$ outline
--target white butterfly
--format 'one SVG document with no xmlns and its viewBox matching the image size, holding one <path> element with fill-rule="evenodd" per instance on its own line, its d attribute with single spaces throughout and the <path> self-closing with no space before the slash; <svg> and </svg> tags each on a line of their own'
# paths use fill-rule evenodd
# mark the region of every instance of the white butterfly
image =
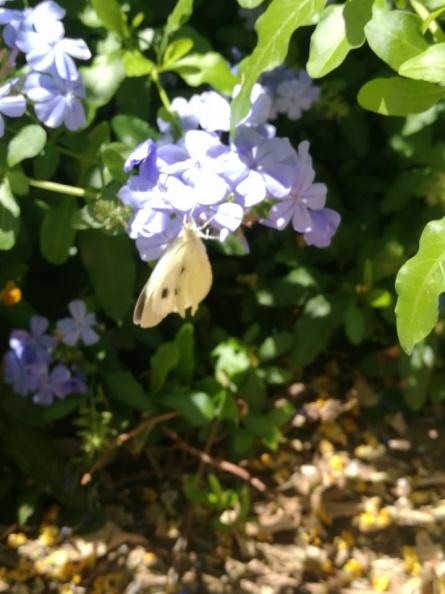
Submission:
<svg viewBox="0 0 445 594">
<path fill-rule="evenodd" d="M 212 272 L 209 260 L 203 243 L 200 238 L 199 231 L 195 226 L 189 223 L 185 225 L 181 233 L 166 250 L 155 267 L 141 293 L 136 304 L 132 321 L 144 328 L 154 327 L 171 312 L 177 312 L 184 318 L 185 310 L 190 307 L 192 315 L 194 315 L 200 302 L 205 298 L 211 288 L 212 280 Z"/>
</svg>

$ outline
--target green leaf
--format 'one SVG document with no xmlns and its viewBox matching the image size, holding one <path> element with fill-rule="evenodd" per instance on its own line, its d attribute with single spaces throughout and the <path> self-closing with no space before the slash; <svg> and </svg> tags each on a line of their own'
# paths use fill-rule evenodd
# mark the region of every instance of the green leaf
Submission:
<svg viewBox="0 0 445 594">
<path fill-rule="evenodd" d="M 190 38 L 182 37 L 174 40 L 167 48 L 164 55 L 163 60 L 163 67 L 168 68 L 170 64 L 174 63 L 187 54 L 193 47 L 194 43 Z"/>
<path fill-rule="evenodd" d="M 20 226 L 20 208 L 11 191 L 9 182 L 6 177 L 0 187 L 0 250 L 8 250 L 12 248 L 16 241 Z"/>
<path fill-rule="evenodd" d="M 132 408 L 138 410 L 149 410 L 153 408 L 153 402 L 140 384 L 129 371 L 117 371 L 104 374 L 103 380 L 106 387 L 106 392 L 107 396 Z"/>
<path fill-rule="evenodd" d="M 73 228 L 77 230 L 98 229 L 102 229 L 104 225 L 103 223 L 98 221 L 96 217 L 95 203 L 91 203 L 76 211 L 73 216 L 71 222 Z"/>
<path fill-rule="evenodd" d="M 263 366 L 257 370 L 257 374 L 259 378 L 260 378 L 268 384 L 288 384 L 292 380 L 293 374 L 288 370 L 277 366 L 273 366 L 265 367 Z"/>
<path fill-rule="evenodd" d="M 178 364 L 180 357 L 180 351 L 177 345 L 171 342 L 169 342 L 161 345 L 156 352 L 150 359 L 151 374 L 150 379 L 150 394 L 156 394 L 164 384 L 169 372 Z"/>
<path fill-rule="evenodd" d="M 111 122 L 111 126 L 119 141 L 134 149 L 134 147 L 152 135 L 152 131 L 149 125 L 146 121 L 131 115 L 116 115 Z"/>
<path fill-rule="evenodd" d="M 374 0 L 347 0 L 344 6 L 343 13 L 346 29 L 346 36 L 350 45 L 354 48 L 362 46 L 365 41 L 365 33 L 364 28 L 366 24 L 372 17 L 372 11 Z"/>
<path fill-rule="evenodd" d="M 251 9 L 256 7 L 262 4 L 264 0 L 237 0 L 239 5 L 243 8 Z"/>
<path fill-rule="evenodd" d="M 90 120 L 94 115 L 94 110 L 99 107 L 108 103 L 115 94 L 122 81 L 125 79 L 126 74 L 123 65 L 122 52 L 116 52 L 108 55 L 100 55 L 96 57 L 90 67 L 80 68 L 82 78 L 87 94 L 88 104 L 92 112 L 89 116 Z"/>
<path fill-rule="evenodd" d="M 83 231 L 79 236 L 81 256 L 87 270 L 97 298 L 107 315 L 116 320 L 122 319 L 129 307 L 132 299 L 135 276 L 135 264 L 129 239 L 126 235 L 113 236 L 105 235 L 99 231 Z"/>
<path fill-rule="evenodd" d="M 212 421 L 215 416 L 215 409 L 212 400 L 206 393 L 200 392 L 195 392 L 188 394 L 181 394 L 163 395 L 159 402 L 164 406 L 176 410 L 194 427 L 199 427 L 207 425 Z"/>
<path fill-rule="evenodd" d="M 101 151 L 101 156 L 106 167 L 113 177 L 114 180 L 124 184 L 128 180 L 128 175 L 123 169 L 125 161 L 125 158 L 122 153 L 126 147 L 119 143 L 111 143 Z"/>
<path fill-rule="evenodd" d="M 385 308 L 390 306 L 392 302 L 393 298 L 392 293 L 384 289 L 380 288 L 374 288 L 368 293 L 367 300 L 371 307 L 376 308 Z"/>
<path fill-rule="evenodd" d="M 251 369 L 244 381 L 239 388 L 237 393 L 237 397 L 243 400 L 247 403 L 249 410 L 254 411 L 260 411 L 264 408 L 267 398 L 267 389 L 259 371 Z"/>
<path fill-rule="evenodd" d="M 359 47 L 364 44 L 365 38 L 364 28 L 372 15 L 373 0 L 348 0 L 345 5 L 330 5 L 323 12 L 311 38 L 309 59 L 307 65 L 307 71 L 312 78 L 322 77 L 339 66 L 344 60 L 351 49 Z"/>
<path fill-rule="evenodd" d="M 422 169 L 412 169 L 408 171 L 403 171 L 394 177 L 391 184 L 387 190 L 380 208 L 384 214 L 392 213 L 401 210 L 406 207 L 409 201 L 414 197 L 422 197 L 426 195 L 431 182 L 430 173 Z"/>
<path fill-rule="evenodd" d="M 445 79 L 445 43 L 439 43 L 429 47 L 422 53 L 402 63 L 399 69 L 399 75 L 418 80 L 423 80 L 432 83 L 442 83 Z"/>
<path fill-rule="evenodd" d="M 44 180 L 48 180 L 54 177 L 59 166 L 60 165 L 61 155 L 55 145 L 47 143 L 44 148 L 32 161 L 33 171 L 33 176 L 37 179 Z"/>
<path fill-rule="evenodd" d="M 222 389 L 214 396 L 213 401 L 215 405 L 215 415 L 222 419 L 227 419 L 232 421 L 237 420 L 239 416 L 239 412 L 237 403 L 234 395 L 228 390 Z"/>
<path fill-rule="evenodd" d="M 386 79 L 375 79 L 365 84 L 360 90 L 358 96 L 358 101 L 361 106 L 369 110 L 383 115 L 404 116 L 425 111 L 431 107 L 445 95 L 445 89 L 441 87 L 425 82 L 420 81 L 408 80 L 394 77 Z"/>
<path fill-rule="evenodd" d="M 347 308 L 345 312 L 345 328 L 346 334 L 350 342 L 355 345 L 360 344 L 363 340 L 366 328 L 364 315 L 360 308 L 356 304 L 352 302 Z"/>
<path fill-rule="evenodd" d="M 186 323 L 181 326 L 174 339 L 174 343 L 179 351 L 179 360 L 176 369 L 183 383 L 190 385 L 193 377 L 195 362 L 195 358 L 194 351 L 195 347 L 194 332 L 194 324 Z"/>
<path fill-rule="evenodd" d="M 253 365 L 245 348 L 234 339 L 230 339 L 227 341 L 219 344 L 212 352 L 212 356 L 216 357 L 217 359 L 215 367 L 217 373 L 220 372 L 224 372 L 230 379 L 241 374 L 248 370 Z"/>
<path fill-rule="evenodd" d="M 238 83 L 239 78 L 231 72 L 229 65 L 223 56 L 215 52 L 208 52 L 204 54 L 195 53 L 190 54 L 172 64 L 165 65 L 160 71 L 173 71 L 180 75 L 191 87 L 196 87 L 206 83 L 212 86 L 223 95 L 232 95 L 233 87 Z"/>
<path fill-rule="evenodd" d="M 294 335 L 294 343 L 289 355 L 291 361 L 294 366 L 299 368 L 305 366 L 313 361 L 318 354 L 325 350 L 333 330 L 342 322 L 342 313 L 344 309 L 344 304 L 341 298 L 331 298 L 328 300 L 324 295 L 318 295 L 309 300 L 305 306 L 300 318 L 296 323 Z"/>
<path fill-rule="evenodd" d="M 93 6 L 102 24 L 108 29 L 115 32 L 122 38 L 127 36 L 128 34 L 125 15 L 121 10 L 120 6 L 117 0 L 91 0 Z"/>
<path fill-rule="evenodd" d="M 270 421 L 279 427 L 283 426 L 285 424 L 295 417 L 295 408 L 293 404 L 286 400 L 284 400 L 277 406 L 266 414 Z"/>
<path fill-rule="evenodd" d="M 281 331 L 265 339 L 265 340 L 259 348 L 258 352 L 258 356 L 261 362 L 268 361 L 279 357 L 285 353 L 291 348 L 293 341 L 293 336 L 290 332 Z"/>
<path fill-rule="evenodd" d="M 40 153 L 45 146 L 47 138 L 46 132 L 40 125 L 28 125 L 21 129 L 12 139 L 8 144 L 7 159 L 8 166 L 12 167 L 25 159 L 34 157 Z"/>
<path fill-rule="evenodd" d="M 241 427 L 242 428 L 237 428 L 235 433 L 232 438 L 233 447 L 234 453 L 238 456 L 243 454 L 249 450 L 252 446 L 254 442 L 254 438 L 252 434 L 247 430 Z"/>
<path fill-rule="evenodd" d="M 406 262 L 397 275 L 396 288 L 398 299 L 396 307 L 397 329 L 400 342 L 406 353 L 411 354 L 415 344 L 419 342 L 431 332 L 438 318 L 438 303 L 439 295 L 445 291 L 445 218 L 437 221 L 432 221 L 426 225 L 421 237 L 417 254 Z"/>
<path fill-rule="evenodd" d="M 429 384 L 434 366 L 435 360 L 434 350 L 426 342 L 421 342 L 414 347 L 411 357 L 405 356 L 400 358 L 400 363 L 399 368 L 400 374 L 403 379 L 403 395 L 406 402 L 412 410 L 419 410 L 425 403 L 427 397 Z"/>
<path fill-rule="evenodd" d="M 267 286 L 258 288 L 255 293 L 257 299 L 260 304 L 264 306 L 272 307 L 293 306 L 301 304 L 307 299 L 309 294 L 313 294 L 313 288 L 317 286 L 317 282 L 312 275 L 306 268 L 300 266 L 290 271 L 286 276 L 275 279 L 270 279 Z"/>
<path fill-rule="evenodd" d="M 56 400 L 48 407 L 43 408 L 41 412 L 41 417 L 47 421 L 53 421 L 58 420 L 67 416 L 72 413 L 77 409 L 78 409 L 82 401 L 80 399 L 78 394 L 74 394 L 69 396 L 62 400 Z"/>
<path fill-rule="evenodd" d="M 30 518 L 35 512 L 38 505 L 38 500 L 41 495 L 41 490 L 34 488 L 32 489 L 27 489 L 25 502 L 21 501 L 18 507 L 17 513 L 17 517 L 19 525 L 23 526 L 27 525 Z"/>
<path fill-rule="evenodd" d="M 69 489 L 66 483 L 67 462 L 59 457 L 57 449 L 49 437 L 48 433 L 41 429 L 18 423 L 4 425 L 2 429 L 2 438 L 8 455 L 15 460 L 24 475 L 35 482 L 42 490 L 52 494 L 66 504 L 75 507 L 83 507 L 86 502 L 86 493 L 78 489 Z"/>
<path fill-rule="evenodd" d="M 349 52 L 353 48 L 346 35 L 346 24 L 343 12 L 343 5 L 331 5 L 326 8 L 322 14 L 315 30 L 311 38 L 309 59 L 307 65 L 307 70 L 309 75 L 314 78 L 322 77 L 336 68 L 343 62 Z"/>
<path fill-rule="evenodd" d="M 428 45 L 422 34 L 421 29 L 422 22 L 418 16 L 412 13 L 398 10 L 390 11 L 376 11 L 370 21 L 366 24 L 365 28 L 366 38 L 373 52 L 397 72 L 401 64 L 427 49 Z"/>
<path fill-rule="evenodd" d="M 168 39 L 171 35 L 186 23 L 189 19 L 193 11 L 193 0 L 178 0 L 173 10 L 169 16 L 166 24 L 164 36 L 164 40 Z"/>
<path fill-rule="evenodd" d="M 245 244 L 241 238 L 234 235 L 235 234 L 230 234 L 224 241 L 223 243 L 218 243 L 215 247 L 219 250 L 226 255 L 231 256 L 246 256 L 247 252 Z"/>
<path fill-rule="evenodd" d="M 423 20 L 422 25 L 422 33 L 425 34 L 428 29 L 429 25 L 441 15 L 445 10 L 445 6 L 443 5 L 438 8 L 430 13 L 427 18 Z"/>
<path fill-rule="evenodd" d="M 13 170 L 7 172 L 7 179 L 8 179 L 11 191 L 15 194 L 21 195 L 25 195 L 29 193 L 29 180 L 27 176 L 23 172 L 19 170 Z"/>
<path fill-rule="evenodd" d="M 51 207 L 47 210 L 43 219 L 40 231 L 40 250 L 45 259 L 54 264 L 58 265 L 62 264 L 68 259 L 70 250 L 74 242 L 76 231 L 72 226 L 71 222 L 74 214 L 77 210 L 77 201 L 74 197 L 68 196 L 61 196 L 57 207 Z"/>
<path fill-rule="evenodd" d="M 231 127 L 233 128 L 242 118 L 246 116 L 250 108 L 250 98 L 252 89 L 258 78 L 263 72 L 271 70 L 283 63 L 286 57 L 291 36 L 299 27 L 314 24 L 325 3 L 325 0 L 300 0 L 296 3 L 292 0 L 272 0 L 265 12 L 258 18 L 255 29 L 258 35 L 258 43 L 252 54 L 243 60 L 240 65 L 240 71 L 243 83 L 239 93 L 232 102 L 232 116 Z"/>
<path fill-rule="evenodd" d="M 269 447 L 275 448 L 281 439 L 281 432 L 272 419 L 267 416 L 249 412 L 248 414 L 243 417 L 243 423 L 248 431 L 254 436 L 262 439 L 267 440 Z"/>
<path fill-rule="evenodd" d="M 125 50 L 123 57 L 123 65 L 125 70 L 125 74 L 129 77 L 138 77 L 145 76 L 151 73 L 156 66 L 154 62 L 143 55 L 139 50 L 134 49 L 132 50 Z"/>
</svg>

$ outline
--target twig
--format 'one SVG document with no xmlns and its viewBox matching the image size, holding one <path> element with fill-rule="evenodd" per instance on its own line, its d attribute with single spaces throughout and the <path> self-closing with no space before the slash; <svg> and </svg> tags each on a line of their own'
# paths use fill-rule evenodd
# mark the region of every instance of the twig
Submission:
<svg viewBox="0 0 445 594">
<path fill-rule="evenodd" d="M 84 486 L 88 484 L 92 479 L 93 474 L 109 455 L 112 450 L 134 437 L 144 429 L 149 426 L 161 423 L 177 416 L 179 413 L 175 411 L 171 411 L 160 415 L 156 417 L 149 418 L 140 423 L 136 428 L 129 432 L 120 434 L 114 439 L 110 443 L 106 449 L 94 463 L 88 472 L 83 475 L 81 481 L 81 485 Z"/>
<path fill-rule="evenodd" d="M 181 531 L 181 534 L 173 548 L 173 552 L 176 555 L 183 553 L 187 548 L 188 543 L 192 529 L 193 513 L 196 505 L 194 501 L 190 500 L 184 513 Z M 214 439 L 219 420 L 218 418 L 214 418 L 211 424 L 204 449 L 204 455 L 210 456 L 210 452 Z M 205 462 L 201 458 L 197 474 L 198 485 L 201 481 L 205 466 Z M 179 448 L 181 444 L 178 443 Z"/>
<path fill-rule="evenodd" d="M 190 445 L 179 437 L 179 435 L 170 429 L 161 425 L 160 430 L 177 443 L 180 447 L 199 459 L 204 463 L 237 476 L 247 482 L 253 487 L 262 493 L 266 493 L 270 497 L 271 495 L 267 492 L 267 487 L 261 480 L 256 477 L 252 477 L 248 471 L 226 460 L 217 460 L 213 458 L 208 454 Z"/>
</svg>

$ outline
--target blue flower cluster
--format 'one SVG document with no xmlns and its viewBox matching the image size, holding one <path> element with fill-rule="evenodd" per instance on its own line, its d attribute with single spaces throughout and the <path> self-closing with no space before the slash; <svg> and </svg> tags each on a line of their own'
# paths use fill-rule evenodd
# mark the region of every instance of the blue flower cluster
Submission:
<svg viewBox="0 0 445 594">
<path fill-rule="evenodd" d="M 272 99 L 271 109 L 269 113 L 269 119 L 275 119 L 279 114 L 283 114 L 292 120 L 297 120 L 301 118 L 302 112 L 311 108 L 320 98 L 320 88 L 312 83 L 313 81 L 306 70 L 302 69 L 296 74 L 294 69 L 281 66 L 272 71 L 263 74 L 261 80 Z"/>
<path fill-rule="evenodd" d="M 32 392 L 34 403 L 41 405 L 51 405 L 55 398 L 63 399 L 70 394 L 87 392 L 86 378 L 73 364 L 70 368 L 58 359 L 57 348 L 60 342 L 73 347 L 80 341 L 87 345 L 91 345 L 97 342 L 100 336 L 92 328 L 96 323 L 95 314 L 87 312 L 85 303 L 81 300 L 71 301 L 68 307 L 72 317 L 62 319 L 57 322 L 57 334 L 52 335 L 46 333 L 49 323 L 46 318 L 39 316 L 32 316 L 30 323 L 30 332 L 23 330 L 15 330 L 11 333 L 9 342 L 10 350 L 6 353 L 4 363 L 4 381 L 12 386 L 15 392 L 23 397 Z"/>
<path fill-rule="evenodd" d="M 261 224 L 281 230 L 291 223 L 295 230 L 302 233 L 307 244 L 323 247 L 328 246 L 340 222 L 340 215 L 335 211 L 325 207 L 327 188 L 323 183 L 314 183 L 315 175 L 307 141 L 301 142 L 296 152 L 287 138 L 276 137 L 276 128 L 268 122 L 271 110 L 272 100 L 268 89 L 258 84 L 254 86 L 251 98 L 252 106 L 248 115 L 238 125 L 234 136 L 223 142 L 230 125 L 230 102 L 213 90 L 192 96 L 190 100 L 179 98 L 172 100 L 171 111 L 176 112 L 185 136 L 175 143 L 170 123 L 157 120 L 164 137 L 156 143 L 149 139 L 137 146 L 125 162 L 124 169 L 129 171 L 138 166 L 138 173 L 131 176 L 118 194 L 123 203 L 134 207 L 128 230 L 130 237 L 135 239 L 141 258 L 149 261 L 159 258 L 168 245 L 179 235 L 185 223 L 192 223 L 198 228 L 206 226 L 208 236 L 224 241 L 232 232 L 243 238 L 240 229 L 243 220 L 258 220 Z M 262 210 L 269 206 L 268 216 L 259 218 L 255 211 L 262 202 Z"/>
<path fill-rule="evenodd" d="M 3 36 L 4 41 L 11 51 L 0 71 L 0 80 L 13 73 L 18 74 L 0 87 L 0 113 L 10 117 L 21 117 L 26 109 L 26 98 L 33 103 L 37 118 L 49 127 L 57 127 L 64 123 L 69 130 L 76 130 L 86 121 L 84 109 L 80 99 L 85 97 L 85 91 L 73 58 L 86 60 L 92 56 L 84 40 L 66 38 L 64 27 L 61 21 L 67 11 L 52 0 L 45 0 L 33 8 L 19 9 L 0 8 L 0 24 L 4 25 Z M 16 70 L 16 59 L 20 51 L 25 54 L 27 64 L 19 74 Z M 0 115 L 0 136 L 4 135 L 4 120 Z M 0 0 L 0 6 L 4 5 L 7 0 Z"/>
</svg>

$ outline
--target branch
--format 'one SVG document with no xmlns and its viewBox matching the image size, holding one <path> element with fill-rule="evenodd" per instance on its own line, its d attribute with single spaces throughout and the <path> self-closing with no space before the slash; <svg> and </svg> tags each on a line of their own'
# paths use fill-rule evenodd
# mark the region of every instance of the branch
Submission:
<svg viewBox="0 0 445 594">
<path fill-rule="evenodd" d="M 225 460 L 217 460 L 211 457 L 208 453 L 200 451 L 200 450 L 190 445 L 179 437 L 179 435 L 170 429 L 161 425 L 160 430 L 178 444 L 183 449 L 199 459 L 203 463 L 209 465 L 237 476 L 248 483 L 257 490 L 270 496 L 267 490 L 267 486 L 262 481 L 256 477 L 252 477 L 248 471 L 239 466 Z"/>
<path fill-rule="evenodd" d="M 114 439 L 110 443 L 106 449 L 94 463 L 88 472 L 83 475 L 80 482 L 82 486 L 86 486 L 92 479 L 93 474 L 102 464 L 112 451 L 112 450 L 134 437 L 145 428 L 171 419 L 179 415 L 179 413 L 175 411 L 170 411 L 170 412 L 159 415 L 157 417 L 149 418 L 140 423 L 136 428 L 129 432 L 120 434 Z"/>
</svg>

